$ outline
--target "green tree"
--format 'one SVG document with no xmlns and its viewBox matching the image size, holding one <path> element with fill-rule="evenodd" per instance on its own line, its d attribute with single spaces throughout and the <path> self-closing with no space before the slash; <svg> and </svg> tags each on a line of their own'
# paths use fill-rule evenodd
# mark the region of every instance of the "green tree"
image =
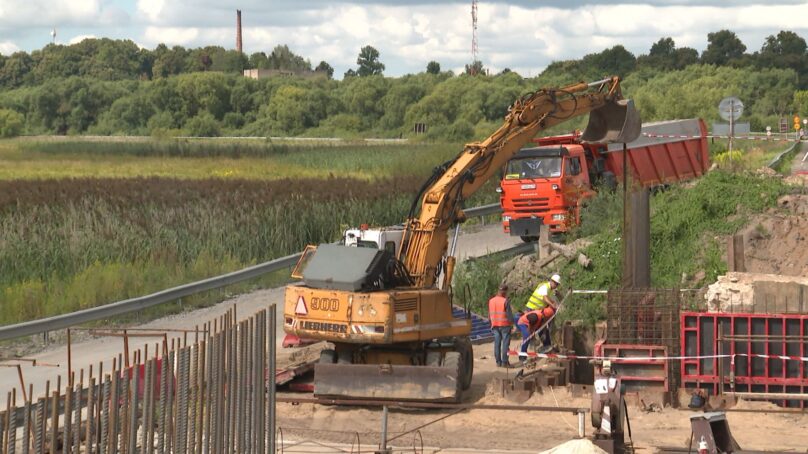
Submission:
<svg viewBox="0 0 808 454">
<path fill-rule="evenodd" d="M 358 76 L 362 77 L 374 75 L 381 75 L 385 69 L 385 65 L 379 61 L 380 54 L 378 50 L 368 44 L 367 46 L 362 47 L 356 61 L 358 67 L 356 72 Z"/>
<path fill-rule="evenodd" d="M 251 54 L 249 58 L 249 64 L 250 68 L 257 69 L 265 69 L 269 68 L 269 61 L 267 55 L 263 52 L 256 52 Z"/>
<path fill-rule="evenodd" d="M 330 80 L 333 77 L 334 69 L 330 64 L 324 61 L 321 61 L 317 66 L 314 71 L 325 73 Z"/>
<path fill-rule="evenodd" d="M 208 112 L 203 112 L 198 115 L 190 119 L 186 125 L 186 129 L 188 130 L 188 134 L 195 137 L 215 137 L 220 135 L 220 126 L 218 121 Z"/>
<path fill-rule="evenodd" d="M 706 49 L 702 54 L 701 59 L 704 64 L 725 65 L 729 63 L 733 60 L 741 58 L 746 50 L 746 46 L 741 41 L 734 32 L 727 30 L 721 30 L 717 32 L 708 33 L 708 45 Z"/>
<path fill-rule="evenodd" d="M 465 74 L 474 76 L 477 75 L 485 75 L 486 71 L 481 61 L 476 60 L 470 64 L 465 64 Z"/>
<path fill-rule="evenodd" d="M 277 45 L 268 56 L 268 68 L 271 69 L 287 70 L 292 71 L 311 71 L 311 63 L 307 60 L 291 51 L 287 45 Z"/>
<path fill-rule="evenodd" d="M 801 56 L 805 54 L 807 48 L 805 39 L 791 31 L 782 30 L 776 35 L 771 35 L 766 38 L 761 50 L 762 55 L 784 56 L 785 55 L 797 55 Z"/>
<path fill-rule="evenodd" d="M 23 116 L 13 110 L 5 109 L 0 109 L 0 137 L 6 138 L 18 136 L 22 132 L 24 121 Z"/>
<path fill-rule="evenodd" d="M 426 72 L 430 74 L 439 74 L 441 70 L 441 68 L 440 64 L 436 61 L 431 61 L 427 64 L 426 68 Z"/>
</svg>

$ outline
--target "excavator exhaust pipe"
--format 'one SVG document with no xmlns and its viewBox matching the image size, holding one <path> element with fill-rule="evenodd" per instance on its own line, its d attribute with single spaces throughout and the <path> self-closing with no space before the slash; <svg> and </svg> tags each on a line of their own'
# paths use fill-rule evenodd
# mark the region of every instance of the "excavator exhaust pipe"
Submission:
<svg viewBox="0 0 808 454">
<path fill-rule="evenodd" d="M 595 143 L 628 143 L 637 139 L 641 132 L 642 123 L 639 114 L 634 105 L 633 99 L 623 99 L 614 101 L 590 112 L 587 126 L 581 137 L 581 141 Z"/>
</svg>

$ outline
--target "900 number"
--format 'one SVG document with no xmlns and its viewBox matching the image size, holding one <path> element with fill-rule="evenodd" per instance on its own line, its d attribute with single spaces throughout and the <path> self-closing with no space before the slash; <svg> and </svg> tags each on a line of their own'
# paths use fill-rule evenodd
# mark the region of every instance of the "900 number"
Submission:
<svg viewBox="0 0 808 454">
<path fill-rule="evenodd" d="M 339 300 L 334 298 L 312 298 L 311 305 L 312 310 L 330 311 L 339 311 Z"/>
</svg>

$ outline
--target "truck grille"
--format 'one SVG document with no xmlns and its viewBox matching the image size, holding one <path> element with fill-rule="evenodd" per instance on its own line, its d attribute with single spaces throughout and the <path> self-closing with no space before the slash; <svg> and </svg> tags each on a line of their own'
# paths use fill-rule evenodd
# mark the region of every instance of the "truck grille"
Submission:
<svg viewBox="0 0 808 454">
<path fill-rule="evenodd" d="M 549 198 L 533 198 L 531 199 L 514 199 L 513 202 L 514 211 L 518 213 L 539 213 L 548 211 L 549 207 Z"/>
<path fill-rule="evenodd" d="M 396 312 L 414 311 L 417 310 L 417 298 L 412 298 L 410 299 L 397 300 L 395 303 L 394 308 Z"/>
</svg>

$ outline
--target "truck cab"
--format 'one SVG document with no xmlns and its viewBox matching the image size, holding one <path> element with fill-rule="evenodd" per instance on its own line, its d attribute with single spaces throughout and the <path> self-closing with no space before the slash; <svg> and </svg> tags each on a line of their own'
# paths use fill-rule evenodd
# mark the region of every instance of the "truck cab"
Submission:
<svg viewBox="0 0 808 454">
<path fill-rule="evenodd" d="M 503 225 L 505 232 L 527 240 L 538 237 L 540 225 L 548 225 L 551 233 L 564 232 L 577 223 L 580 205 L 583 200 L 595 194 L 591 189 L 589 170 L 584 147 L 579 144 L 571 143 L 574 137 L 570 136 L 569 143 L 548 145 L 522 149 L 506 164 L 503 176 L 498 190 L 503 211 Z"/>
</svg>

